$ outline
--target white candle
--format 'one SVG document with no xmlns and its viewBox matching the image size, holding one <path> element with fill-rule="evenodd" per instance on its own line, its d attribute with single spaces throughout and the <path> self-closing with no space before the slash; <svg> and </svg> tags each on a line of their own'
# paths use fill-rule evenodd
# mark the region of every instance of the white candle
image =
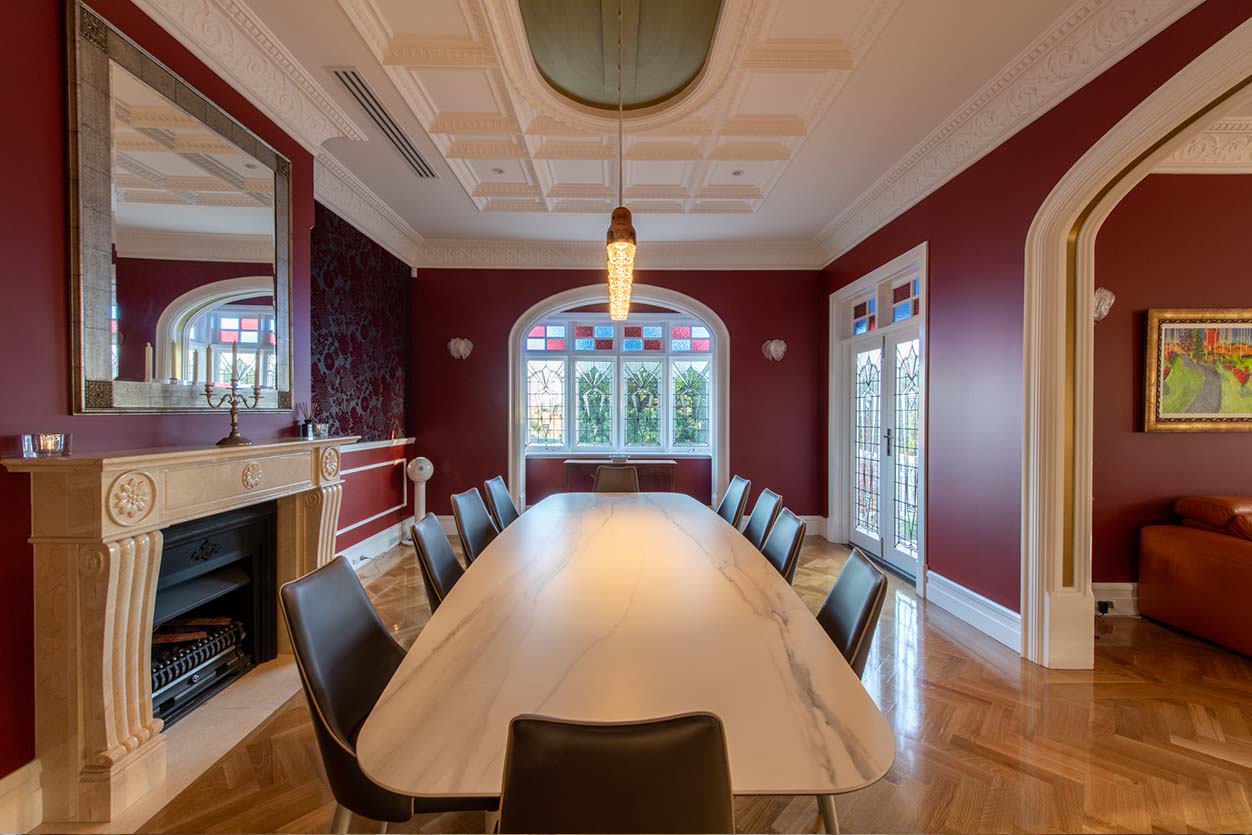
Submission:
<svg viewBox="0 0 1252 835">
<path fill-rule="evenodd" d="M 153 377 L 153 348 L 151 343 L 146 343 L 145 348 L 145 382 L 150 382 Z"/>
<path fill-rule="evenodd" d="M 171 341 L 171 377 L 177 379 L 181 379 L 181 354 L 177 340 Z"/>
<path fill-rule="evenodd" d="M 238 366 L 238 342 L 232 342 L 231 382 L 233 383 L 237 382 Z"/>
<path fill-rule="evenodd" d="M 199 349 L 192 349 L 192 381 L 194 385 L 198 383 L 198 370 L 199 360 L 198 362 L 199 353 Z"/>
<path fill-rule="evenodd" d="M 206 387 L 211 384 L 213 373 L 212 349 L 211 344 L 206 346 Z"/>
</svg>

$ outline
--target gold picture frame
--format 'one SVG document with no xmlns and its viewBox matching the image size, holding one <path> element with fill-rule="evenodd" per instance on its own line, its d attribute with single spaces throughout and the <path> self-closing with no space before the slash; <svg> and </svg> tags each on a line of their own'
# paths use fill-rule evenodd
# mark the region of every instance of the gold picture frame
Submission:
<svg viewBox="0 0 1252 835">
<path fill-rule="evenodd" d="M 1148 311 L 1145 368 L 1144 430 L 1150 432 L 1252 431 L 1252 308 L 1198 308 L 1194 309 L 1152 309 Z"/>
</svg>

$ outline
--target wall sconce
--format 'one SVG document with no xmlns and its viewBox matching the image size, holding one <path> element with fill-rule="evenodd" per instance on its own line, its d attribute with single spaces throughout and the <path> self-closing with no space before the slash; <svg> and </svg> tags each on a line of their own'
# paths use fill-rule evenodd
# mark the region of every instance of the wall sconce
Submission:
<svg viewBox="0 0 1252 835">
<path fill-rule="evenodd" d="M 462 338 L 452 338 L 447 345 L 450 354 L 454 359 L 461 360 L 467 359 L 473 349 L 473 345 L 470 340 Z"/>
<path fill-rule="evenodd" d="M 1093 305 L 1095 322 L 1103 321 L 1109 313 L 1116 299 L 1115 294 L 1106 288 L 1101 287 L 1094 290 L 1094 301 Z"/>
<path fill-rule="evenodd" d="M 787 345 L 785 341 L 780 339 L 772 339 L 764 342 L 762 346 L 762 352 L 766 359 L 773 362 L 777 362 L 782 360 L 787 350 Z"/>
</svg>

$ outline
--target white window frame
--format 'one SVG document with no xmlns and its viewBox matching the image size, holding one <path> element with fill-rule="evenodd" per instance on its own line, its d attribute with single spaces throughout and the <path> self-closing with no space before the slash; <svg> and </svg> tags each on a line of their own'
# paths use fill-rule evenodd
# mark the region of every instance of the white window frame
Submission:
<svg viewBox="0 0 1252 835">
<path fill-rule="evenodd" d="M 562 446 L 527 444 L 524 451 L 527 458 L 576 454 L 633 454 L 711 456 L 717 445 L 717 411 L 719 400 L 717 366 L 717 330 L 709 324 L 685 314 L 634 314 L 625 322 L 613 322 L 606 313 L 560 313 L 534 322 L 521 333 L 519 349 L 521 354 L 519 390 L 523 395 L 523 413 L 529 415 L 527 370 L 530 360 L 565 360 L 565 442 Z M 674 393 L 671 364 L 673 360 L 705 360 L 710 363 L 709 386 L 709 440 L 705 446 L 677 445 L 673 444 L 672 408 Z M 632 361 L 656 361 L 662 364 L 661 444 L 657 446 L 626 445 L 625 440 L 624 363 Z M 577 436 L 576 363 L 581 360 L 606 360 L 614 363 L 613 443 L 609 445 L 586 445 L 579 442 Z M 574 350 L 574 327 L 580 325 L 611 325 L 615 326 L 613 351 Z M 658 325 L 662 326 L 662 351 L 623 351 L 623 327 L 628 326 Z M 563 351 L 532 351 L 526 349 L 527 332 L 538 325 L 565 325 L 567 349 Z M 706 328 L 710 335 L 710 351 L 671 351 L 672 327 L 687 324 Z"/>
</svg>

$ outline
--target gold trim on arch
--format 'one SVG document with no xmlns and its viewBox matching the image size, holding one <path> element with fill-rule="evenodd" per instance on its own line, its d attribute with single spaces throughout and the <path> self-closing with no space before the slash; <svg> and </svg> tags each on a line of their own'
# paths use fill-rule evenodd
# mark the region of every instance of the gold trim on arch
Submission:
<svg viewBox="0 0 1252 835">
<path fill-rule="evenodd" d="M 1071 227 L 1066 244 L 1066 334 L 1064 428 L 1065 463 L 1063 509 L 1064 528 L 1062 572 L 1062 584 L 1067 587 L 1073 587 L 1075 575 L 1074 540 L 1076 515 L 1074 483 L 1077 468 L 1075 443 L 1076 433 L 1076 401 L 1077 361 L 1075 348 L 1077 332 L 1077 244 L 1084 227 L 1099 204 L 1127 177 L 1146 160 L 1195 124 L 1209 117 L 1230 99 L 1252 86 L 1252 75 L 1233 86 L 1164 135 L 1122 169 L 1088 202 Z"/>
</svg>

